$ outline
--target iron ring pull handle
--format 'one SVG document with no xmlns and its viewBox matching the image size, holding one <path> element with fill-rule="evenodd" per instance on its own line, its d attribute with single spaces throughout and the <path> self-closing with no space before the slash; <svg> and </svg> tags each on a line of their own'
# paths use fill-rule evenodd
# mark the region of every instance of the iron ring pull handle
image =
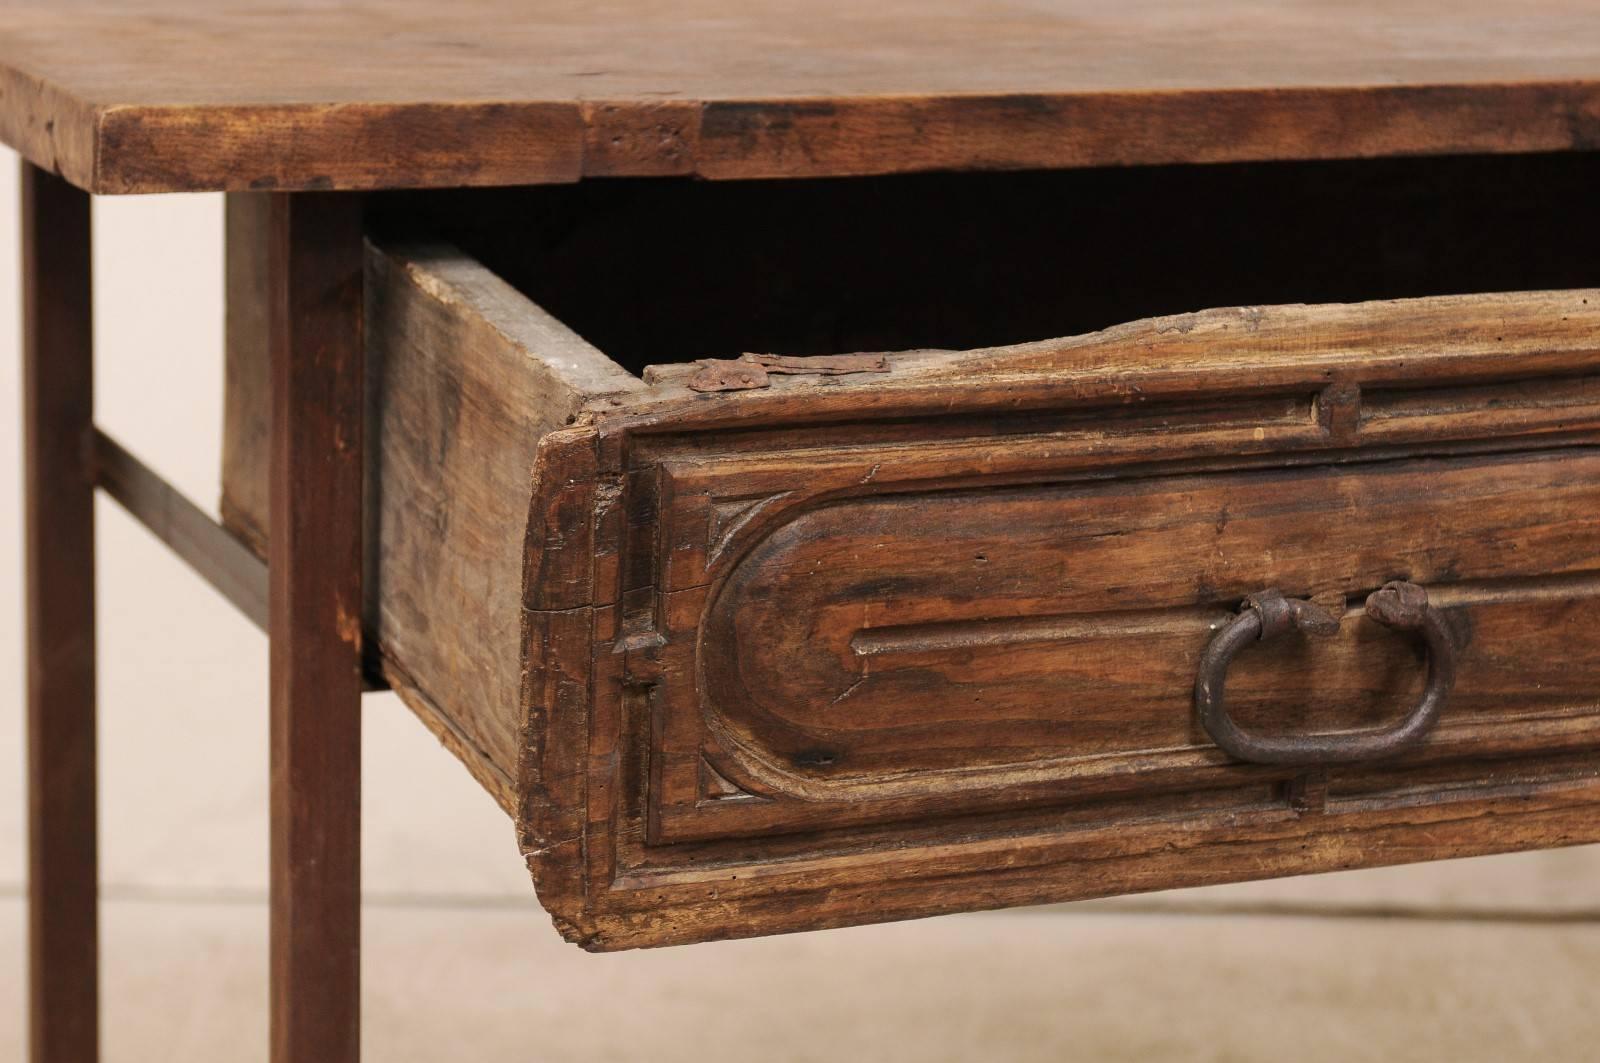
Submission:
<svg viewBox="0 0 1600 1063">
<path fill-rule="evenodd" d="M 1224 694 L 1227 670 L 1234 657 L 1251 641 L 1267 641 L 1293 628 L 1317 636 L 1337 633 L 1340 620 L 1310 601 L 1287 598 L 1274 589 L 1247 598 L 1238 615 L 1213 636 L 1201 658 L 1195 686 L 1195 700 L 1202 726 L 1220 748 L 1239 760 L 1262 764 L 1297 765 L 1366 761 L 1396 755 L 1420 744 L 1434 725 L 1456 680 L 1456 648 L 1439 612 L 1429 604 L 1426 591 L 1421 586 L 1399 581 L 1387 584 L 1367 597 L 1365 611 L 1368 617 L 1395 630 L 1420 632 L 1428 651 L 1428 677 L 1425 691 L 1406 718 L 1392 727 L 1367 732 L 1277 737 L 1255 734 L 1238 726 L 1227 713 Z"/>
</svg>

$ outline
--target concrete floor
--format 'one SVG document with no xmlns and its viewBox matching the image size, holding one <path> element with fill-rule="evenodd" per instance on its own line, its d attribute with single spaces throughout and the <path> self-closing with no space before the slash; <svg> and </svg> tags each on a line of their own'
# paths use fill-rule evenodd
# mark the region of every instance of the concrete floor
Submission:
<svg viewBox="0 0 1600 1063">
<path fill-rule="evenodd" d="M 651 952 L 592 957 L 560 942 L 532 897 L 506 818 L 390 695 L 367 698 L 364 967 L 365 1055 L 375 1061 L 507 1060 L 574 1061 L 758 1058 L 768 1063 L 920 1060 L 1578 1060 L 1598 1057 L 1600 974 L 1600 849 L 1576 849 Z M 110 504 L 101 503 L 102 794 L 105 1046 L 109 1061 L 200 1061 L 265 1059 L 266 641 Z M 99 202 L 100 420 L 203 504 L 215 499 L 221 380 L 220 200 L 191 197 Z M 0 507 L 0 672 L 10 678 L 0 711 L 0 912 L 0 1061 L 24 1057 L 23 832 L 19 525 L 14 503 Z M 0 151 L 0 411 L 17 406 L 16 160 Z M 0 499 L 20 499 L 17 431 L 0 432 Z"/>
</svg>

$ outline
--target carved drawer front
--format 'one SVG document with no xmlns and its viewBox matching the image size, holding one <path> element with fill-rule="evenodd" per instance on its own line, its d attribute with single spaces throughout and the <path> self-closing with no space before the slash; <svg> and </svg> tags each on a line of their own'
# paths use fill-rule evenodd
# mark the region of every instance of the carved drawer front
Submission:
<svg viewBox="0 0 1600 1063">
<path fill-rule="evenodd" d="M 1600 293 L 1581 290 L 1226 309 L 1135 322 L 1077 337 L 973 350 L 713 359 L 634 371 L 590 344 L 477 259 L 435 242 L 372 248 L 368 272 L 369 433 L 366 641 L 374 667 L 512 816 L 540 898 L 566 936 L 592 950 L 659 945 L 1600 839 Z M 266 518 L 264 350 L 243 344 L 232 351 L 226 520 L 258 544 Z"/>
<path fill-rule="evenodd" d="M 573 936 L 602 948 L 838 924 L 932 912 L 1476 852 L 1593 837 L 1600 694 L 1600 386 L 1587 293 L 1214 312 L 1141 324 L 1095 337 L 956 355 L 890 355 L 890 373 L 695 396 L 707 370 L 655 370 L 661 405 L 549 436 L 542 450 L 526 584 L 531 691 L 524 827 L 540 892 Z"/>
</svg>

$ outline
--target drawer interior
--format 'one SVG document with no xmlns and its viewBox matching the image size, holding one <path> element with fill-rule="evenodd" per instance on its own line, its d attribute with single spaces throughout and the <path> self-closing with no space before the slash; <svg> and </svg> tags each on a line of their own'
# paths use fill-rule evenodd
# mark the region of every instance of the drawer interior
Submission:
<svg viewBox="0 0 1600 1063">
<path fill-rule="evenodd" d="M 1215 307 L 1359 301 L 1433 295 L 1587 287 L 1600 279 L 1592 234 L 1600 229 L 1600 153 L 1121 168 L 1050 172 L 939 174 L 828 180 L 712 183 L 687 180 L 596 180 L 577 185 L 387 197 L 378 207 L 379 224 L 397 237 L 436 236 L 476 258 L 632 373 L 651 365 L 756 352 L 803 355 L 920 349 L 969 349 L 1087 333 L 1137 319 Z"/>
</svg>

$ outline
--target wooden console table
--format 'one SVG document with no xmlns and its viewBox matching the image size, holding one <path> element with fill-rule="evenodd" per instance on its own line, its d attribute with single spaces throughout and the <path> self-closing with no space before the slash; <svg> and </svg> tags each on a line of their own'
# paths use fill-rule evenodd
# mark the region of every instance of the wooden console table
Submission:
<svg viewBox="0 0 1600 1063">
<path fill-rule="evenodd" d="M 345 5 L 299 0 L 0 1 L 0 139 L 23 153 L 32 1050 L 38 1063 L 84 1063 L 98 1056 L 93 491 L 104 488 L 271 635 L 271 1029 L 275 1061 L 358 1059 L 360 692 L 390 683 L 512 815 L 541 896 L 564 934 L 591 949 L 628 948 L 1228 880 L 1600 840 L 1594 701 L 1600 686 L 1600 266 L 1593 249 L 1600 136 L 1600 10 L 1586 0 L 1350 2 L 704 0 Z M 89 195 L 229 192 L 229 425 L 223 525 L 215 524 L 93 424 Z"/>
</svg>

